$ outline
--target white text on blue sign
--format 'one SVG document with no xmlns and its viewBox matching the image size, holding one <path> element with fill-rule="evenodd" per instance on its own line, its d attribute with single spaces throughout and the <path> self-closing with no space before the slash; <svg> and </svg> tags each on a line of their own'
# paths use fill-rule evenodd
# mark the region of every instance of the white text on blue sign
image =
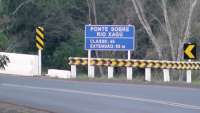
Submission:
<svg viewBox="0 0 200 113">
<path fill-rule="evenodd" d="M 85 28 L 85 49 L 96 50 L 130 50 L 134 50 L 135 33 L 135 29 L 134 26 L 130 25 L 86 25 Z"/>
</svg>

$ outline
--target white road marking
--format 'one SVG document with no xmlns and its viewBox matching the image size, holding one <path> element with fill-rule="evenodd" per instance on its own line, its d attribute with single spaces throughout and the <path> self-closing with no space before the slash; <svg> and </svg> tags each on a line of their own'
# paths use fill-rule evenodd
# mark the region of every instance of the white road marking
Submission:
<svg viewBox="0 0 200 113">
<path fill-rule="evenodd" d="M 177 107 L 186 109 L 199 110 L 200 110 L 200 106 L 193 105 L 187 104 L 178 103 L 176 102 L 166 101 L 151 99 L 144 98 L 132 97 L 116 95 L 103 93 L 90 92 L 78 90 L 66 89 L 49 88 L 45 87 L 40 87 L 24 85 L 12 84 L 2 83 L 1 86 L 8 87 L 22 88 L 38 90 L 46 90 L 56 92 L 58 92 L 73 93 L 85 95 L 96 96 L 112 98 L 128 100 L 135 101 L 143 102 L 147 103 L 151 103 L 165 105 L 173 107 Z"/>
<path fill-rule="evenodd" d="M 187 90 L 200 91 L 200 90 L 199 88 L 185 87 L 172 86 L 160 85 L 162 86 L 158 85 L 144 84 L 133 84 L 129 83 L 131 84 L 127 83 L 114 83 L 102 82 L 88 81 L 81 81 L 69 80 L 66 82 L 71 83 L 73 83 L 86 84 L 84 83 L 89 84 L 93 84 L 98 85 L 100 84 L 110 86 L 117 86 L 115 85 L 120 86 L 131 86 L 144 87 L 149 86 L 153 88 L 163 88 L 172 89 L 183 90 Z"/>
</svg>

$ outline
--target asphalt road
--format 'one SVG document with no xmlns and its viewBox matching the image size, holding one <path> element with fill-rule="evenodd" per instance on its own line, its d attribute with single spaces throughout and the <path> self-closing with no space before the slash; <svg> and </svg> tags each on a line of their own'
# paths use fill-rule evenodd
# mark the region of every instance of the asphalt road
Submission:
<svg viewBox="0 0 200 113">
<path fill-rule="evenodd" d="M 4 75 L 0 75 L 0 101 L 6 101 L 37 108 L 39 109 L 43 109 L 58 113 L 200 113 L 200 89 L 173 87 L 164 86 L 148 85 L 121 84 L 111 83 L 82 82 L 78 81 L 62 80 L 48 79 L 33 77 L 20 77 Z"/>
</svg>

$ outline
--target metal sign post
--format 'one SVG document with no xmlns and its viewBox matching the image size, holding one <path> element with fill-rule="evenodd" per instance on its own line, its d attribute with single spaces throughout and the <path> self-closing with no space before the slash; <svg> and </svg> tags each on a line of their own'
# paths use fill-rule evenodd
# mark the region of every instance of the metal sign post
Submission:
<svg viewBox="0 0 200 113">
<path fill-rule="evenodd" d="M 44 28 L 39 26 L 39 27 L 36 28 L 36 40 L 35 38 L 36 42 L 36 46 L 38 49 L 38 75 L 41 75 L 42 73 L 42 51 L 44 47 L 44 40 L 45 42 L 44 35 Z"/>
<path fill-rule="evenodd" d="M 88 77 L 90 78 L 94 78 L 94 66 L 91 66 L 90 62 L 91 60 L 91 55 L 92 57 L 91 52 L 91 50 L 88 50 Z"/>
<path fill-rule="evenodd" d="M 127 67 L 127 80 L 132 80 L 132 67 Z M 128 54 L 128 60 L 132 59 L 131 58 L 131 51 L 129 49 Z"/>
<path fill-rule="evenodd" d="M 42 56 L 42 52 L 39 48 L 38 53 L 38 75 L 41 75 L 42 65 L 42 58 L 41 58 Z"/>
<path fill-rule="evenodd" d="M 191 70 L 187 70 L 186 73 L 186 81 L 187 83 L 191 83 L 192 81 L 192 71 Z M 188 60 L 188 62 L 191 62 L 191 60 Z"/>
</svg>

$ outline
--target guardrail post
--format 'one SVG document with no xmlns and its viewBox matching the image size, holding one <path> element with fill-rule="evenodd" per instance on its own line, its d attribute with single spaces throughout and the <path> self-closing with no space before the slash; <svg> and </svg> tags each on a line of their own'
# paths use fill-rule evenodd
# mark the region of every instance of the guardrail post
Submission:
<svg viewBox="0 0 200 113">
<path fill-rule="evenodd" d="M 169 82 L 170 80 L 169 69 L 163 69 L 164 78 L 164 82 Z"/>
<path fill-rule="evenodd" d="M 94 68 L 95 70 L 94 66 L 90 65 L 91 55 L 91 50 L 88 50 L 88 77 L 90 78 L 94 78 L 95 75 L 93 74 L 95 73 Z"/>
<path fill-rule="evenodd" d="M 127 67 L 127 80 L 132 80 L 132 67 Z"/>
<path fill-rule="evenodd" d="M 132 67 L 128 67 L 126 68 L 127 80 L 132 80 L 132 75 L 133 71 L 132 73 Z M 128 54 L 128 60 L 132 59 L 131 58 L 131 51 L 129 49 Z"/>
<path fill-rule="evenodd" d="M 71 65 L 71 78 L 76 78 L 76 65 Z"/>
<path fill-rule="evenodd" d="M 145 68 L 145 81 L 151 81 L 151 68 Z"/>
<path fill-rule="evenodd" d="M 114 68 L 109 66 L 108 69 L 108 79 L 113 79 L 113 76 Z"/>
<path fill-rule="evenodd" d="M 89 66 L 88 75 L 89 78 L 94 78 L 94 70 L 95 70 L 94 66 Z"/>
<path fill-rule="evenodd" d="M 186 73 L 186 81 L 187 83 L 191 83 L 192 81 L 192 74 L 191 70 L 187 70 Z"/>
</svg>

